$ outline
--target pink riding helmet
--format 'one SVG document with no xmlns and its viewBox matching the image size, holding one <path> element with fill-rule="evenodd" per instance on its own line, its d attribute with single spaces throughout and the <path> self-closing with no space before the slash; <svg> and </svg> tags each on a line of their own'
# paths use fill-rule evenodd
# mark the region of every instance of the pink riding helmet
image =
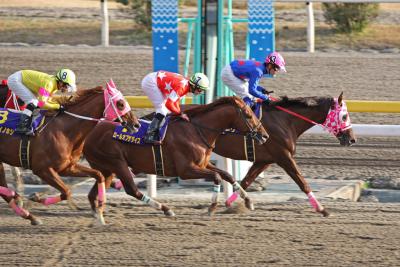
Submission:
<svg viewBox="0 0 400 267">
<path fill-rule="evenodd" d="M 286 68 L 285 67 L 286 64 L 284 59 L 280 53 L 276 52 L 271 52 L 267 57 L 265 61 L 265 63 L 272 63 L 276 65 L 280 68 L 279 71 L 282 72 L 286 72 Z"/>
</svg>

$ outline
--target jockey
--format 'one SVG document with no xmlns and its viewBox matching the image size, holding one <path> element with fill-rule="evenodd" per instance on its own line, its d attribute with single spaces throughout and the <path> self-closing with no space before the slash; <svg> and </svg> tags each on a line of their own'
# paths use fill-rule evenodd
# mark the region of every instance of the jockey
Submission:
<svg viewBox="0 0 400 267">
<path fill-rule="evenodd" d="M 194 73 L 189 80 L 185 77 L 177 73 L 162 71 L 157 72 L 153 72 L 145 76 L 142 82 L 142 88 L 144 92 L 152 102 L 156 110 L 156 113 L 147 131 L 144 141 L 147 143 L 159 143 L 158 136 L 159 129 L 164 118 L 167 114 L 171 112 L 174 114 L 179 115 L 184 120 L 189 121 L 189 117 L 180 110 L 179 100 L 189 92 L 190 92 L 196 95 L 208 90 L 209 82 L 207 76 L 202 73 Z"/>
<path fill-rule="evenodd" d="M 285 61 L 281 55 L 277 52 L 273 52 L 267 56 L 264 63 L 253 60 L 235 60 L 233 61 L 222 69 L 221 76 L 223 83 L 227 86 L 246 102 L 246 104 L 251 107 L 255 98 L 261 99 L 265 103 L 269 103 L 268 91 L 258 85 L 260 80 L 264 75 L 269 74 L 274 77 L 277 72 L 286 72 L 285 65 Z"/>
<path fill-rule="evenodd" d="M 76 92 L 76 78 L 74 73 L 68 69 L 60 69 L 55 76 L 48 75 L 48 74 L 32 70 L 24 70 L 16 72 L 8 77 L 8 85 L 12 92 L 25 102 L 27 106 L 24 111 L 22 111 L 19 124 L 16 129 L 16 133 L 32 135 L 33 134 L 31 125 L 32 121 L 32 113 L 36 108 L 40 108 L 63 111 L 65 109 L 59 104 L 48 101 L 52 94 L 59 90 L 63 93 L 68 92 Z"/>
</svg>

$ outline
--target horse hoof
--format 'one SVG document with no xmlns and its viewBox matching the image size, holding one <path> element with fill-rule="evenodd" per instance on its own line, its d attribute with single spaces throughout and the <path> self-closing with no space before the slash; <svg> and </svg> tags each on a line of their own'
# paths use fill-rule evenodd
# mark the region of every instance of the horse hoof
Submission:
<svg viewBox="0 0 400 267">
<path fill-rule="evenodd" d="M 255 210 L 253 202 L 248 198 L 245 199 L 245 204 L 246 208 L 250 210 L 250 211 L 254 211 Z"/>
<path fill-rule="evenodd" d="M 36 202 L 40 203 L 40 196 L 39 194 L 35 192 L 35 193 L 30 194 L 28 197 L 28 199 L 34 202 Z"/>
<path fill-rule="evenodd" d="M 31 220 L 31 225 L 42 225 L 43 223 L 39 218 L 35 218 Z"/>
<path fill-rule="evenodd" d="M 175 213 L 171 210 L 166 210 L 165 212 L 164 210 L 164 215 L 168 217 L 175 217 Z"/>
<path fill-rule="evenodd" d="M 325 210 L 327 209 L 323 209 L 323 210 L 319 212 L 324 216 L 322 217 L 329 217 L 330 215 L 331 214 L 327 211 Z"/>
</svg>

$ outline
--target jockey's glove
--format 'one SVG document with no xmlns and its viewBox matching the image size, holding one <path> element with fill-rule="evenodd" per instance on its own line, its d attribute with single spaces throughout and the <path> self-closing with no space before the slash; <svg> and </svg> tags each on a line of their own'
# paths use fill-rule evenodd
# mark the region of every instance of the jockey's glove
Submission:
<svg viewBox="0 0 400 267">
<path fill-rule="evenodd" d="M 62 105 L 60 105 L 60 109 L 59 107 L 58 111 L 60 114 L 64 113 L 65 109 L 66 108 Z"/>
<path fill-rule="evenodd" d="M 263 88 L 261 90 L 262 93 L 268 95 L 272 93 L 274 93 L 274 91 L 269 91 Z"/>
<path fill-rule="evenodd" d="M 270 103 L 271 102 L 270 99 L 265 99 L 267 100 L 263 100 L 263 104 L 267 105 L 267 107 Z"/>
</svg>

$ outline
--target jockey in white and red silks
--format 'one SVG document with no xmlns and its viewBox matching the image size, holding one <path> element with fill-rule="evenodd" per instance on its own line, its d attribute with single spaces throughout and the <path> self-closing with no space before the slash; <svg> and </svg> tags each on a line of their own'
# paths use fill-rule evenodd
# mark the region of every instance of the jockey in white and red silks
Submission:
<svg viewBox="0 0 400 267">
<path fill-rule="evenodd" d="M 182 113 L 180 107 L 179 102 L 181 98 L 190 92 L 196 95 L 202 93 L 206 90 L 208 90 L 209 82 L 207 76 L 201 73 L 196 73 L 189 79 L 177 73 L 165 71 L 160 71 L 156 72 L 153 72 L 145 76 L 142 82 L 142 88 L 145 93 L 153 104 L 156 110 L 156 113 L 147 131 L 144 141 L 147 143 L 158 143 L 158 133 L 162 122 L 164 118 L 168 113 L 172 113 L 176 115 L 180 115 L 182 119 L 189 121 L 189 119 L 186 114 Z"/>
</svg>

